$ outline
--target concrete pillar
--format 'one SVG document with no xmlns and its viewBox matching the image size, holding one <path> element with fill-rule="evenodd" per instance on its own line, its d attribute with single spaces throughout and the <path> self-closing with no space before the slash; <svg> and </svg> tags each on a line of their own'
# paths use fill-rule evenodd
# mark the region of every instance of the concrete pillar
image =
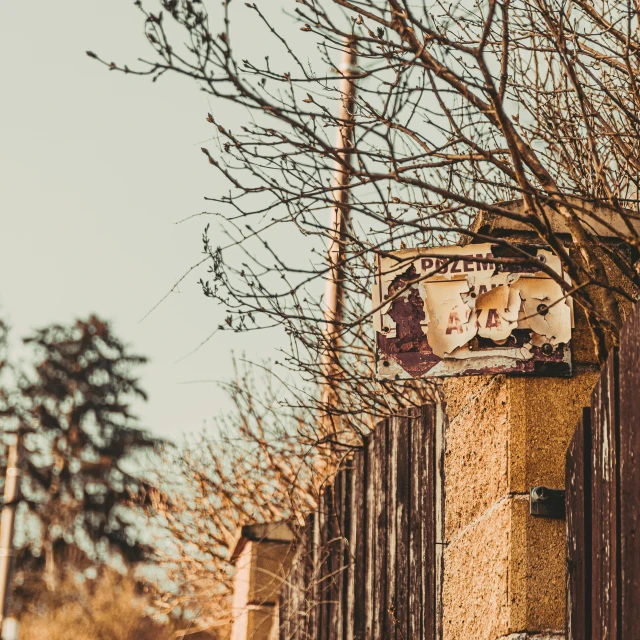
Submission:
<svg viewBox="0 0 640 640">
<path fill-rule="evenodd" d="M 284 522 L 274 524 L 257 524 L 243 526 L 232 554 L 232 561 L 236 567 L 232 608 L 234 618 L 231 636 L 231 640 L 276 640 L 278 636 L 278 600 L 283 581 L 288 572 L 294 552 L 294 534 Z"/>
<path fill-rule="evenodd" d="M 598 375 L 596 371 L 581 371 L 569 379 L 492 377 L 464 378 L 445 381 L 449 412 L 449 423 L 446 431 L 445 476 L 445 534 L 443 604 L 443 640 L 498 640 L 520 632 L 531 638 L 542 633 L 563 633 L 565 621 L 565 521 L 529 516 L 529 489 L 540 484 L 552 488 L 564 488 L 565 452 L 582 410 L 589 402 L 590 394 Z"/>
<path fill-rule="evenodd" d="M 600 374 L 585 316 L 576 305 L 572 346 L 573 374 L 570 378 L 487 376 L 447 379 L 443 384 L 448 406 L 449 423 L 445 433 L 444 476 L 444 510 L 445 518 L 442 602 L 442 640 L 512 640 L 564 638 L 566 596 L 565 521 L 534 517 L 529 514 L 530 487 L 541 485 L 551 488 L 564 489 L 566 450 L 584 406 L 590 405 L 590 396 Z M 526 241 L 526 233 L 514 233 L 511 221 L 480 221 L 479 231 Z M 613 265 L 607 263 L 610 273 L 616 281 Z"/>
</svg>

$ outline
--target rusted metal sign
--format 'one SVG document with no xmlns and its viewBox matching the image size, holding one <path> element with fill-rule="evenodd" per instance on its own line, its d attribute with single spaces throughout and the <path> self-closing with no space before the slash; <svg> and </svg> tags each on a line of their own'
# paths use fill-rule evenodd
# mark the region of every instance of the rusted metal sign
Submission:
<svg viewBox="0 0 640 640">
<path fill-rule="evenodd" d="M 532 258 L 529 262 L 508 264 L 493 262 L 505 249 L 487 243 L 439 248 L 400 251 L 378 257 L 377 276 L 373 294 L 374 322 L 377 337 L 379 378 L 409 378 L 451 376 L 509 372 L 569 375 L 571 371 L 570 341 L 573 324 L 573 307 L 571 299 L 564 296 L 561 285 L 536 265 L 544 263 L 567 281 L 558 258 L 550 251 L 528 245 L 521 246 Z"/>
</svg>

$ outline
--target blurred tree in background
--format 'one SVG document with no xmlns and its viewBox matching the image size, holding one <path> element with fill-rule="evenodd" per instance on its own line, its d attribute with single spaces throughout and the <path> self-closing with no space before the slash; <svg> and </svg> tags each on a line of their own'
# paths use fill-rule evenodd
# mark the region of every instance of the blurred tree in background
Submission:
<svg viewBox="0 0 640 640">
<path fill-rule="evenodd" d="M 229 600 L 233 570 L 229 558 L 238 526 L 253 520 L 295 519 L 312 506 L 323 477 L 307 453 L 315 438 L 312 417 L 306 409 L 288 410 L 280 404 L 281 390 L 272 376 L 256 381 L 253 367 L 241 366 L 224 386 L 234 404 L 231 413 L 217 417 L 215 435 L 204 433 L 189 438 L 182 446 L 164 442 L 139 427 L 130 405 L 137 399 L 147 400 L 136 369 L 147 360 L 131 352 L 107 323 L 94 316 L 68 325 L 55 325 L 39 329 L 23 340 L 28 356 L 19 364 L 8 357 L 7 327 L 0 323 L 0 414 L 3 420 L 0 490 L 4 481 L 5 445 L 19 432 L 24 442 L 22 502 L 16 539 L 18 548 L 11 613 L 21 621 L 21 637 L 58 640 L 63 638 L 125 640 L 165 639 L 188 632 L 189 637 L 211 640 L 226 637 L 231 622 Z"/>
<path fill-rule="evenodd" d="M 131 507 L 144 491 L 145 482 L 127 470 L 126 461 L 153 448 L 159 440 L 140 428 L 130 410 L 130 401 L 136 397 L 147 399 L 132 369 L 146 362 L 145 358 L 130 353 L 112 332 L 108 324 L 93 316 L 86 321 L 77 321 L 73 327 L 55 325 L 37 331 L 23 342 L 33 350 L 36 363 L 32 374 L 26 373 L 22 380 L 23 411 L 31 431 L 26 437 L 25 482 L 23 489 L 28 507 L 38 521 L 40 531 L 33 545 L 44 552 L 47 582 L 54 589 L 58 573 L 56 553 L 61 554 L 69 547 L 76 548 L 75 558 L 85 556 L 88 564 L 100 563 L 115 555 L 128 565 L 145 559 L 148 550 L 136 536 L 134 517 Z"/>
<path fill-rule="evenodd" d="M 473 241 L 494 243 L 510 259 L 526 262 L 533 258 L 506 237 L 486 233 L 476 220 L 502 217 L 550 249 L 560 259 L 570 278 L 545 270 L 575 302 L 592 332 L 594 356 L 602 362 L 617 341 L 624 314 L 640 289 L 640 91 L 640 12 L 636 3 L 605 0 L 596 6 L 584 0 L 483 0 L 450 4 L 422 0 L 257 0 L 253 2 L 166 0 L 135 0 L 150 50 L 147 57 L 129 65 L 87 51 L 110 70 L 158 79 L 171 74 L 190 81 L 209 98 L 212 137 L 201 150 L 214 173 L 216 190 L 206 198 L 213 226 L 204 227 L 201 254 L 175 287 L 202 264 L 202 292 L 225 310 L 219 330 L 242 332 L 278 327 L 289 339 L 281 364 L 294 378 L 266 413 L 243 381 L 237 387 L 238 409 L 222 438 L 197 441 L 177 460 L 186 493 L 161 494 L 154 505 L 177 544 L 173 563 L 185 584 L 211 587 L 211 599 L 228 579 L 227 555 L 232 527 L 247 519 L 293 515 L 350 447 L 358 447 L 378 419 L 421 403 L 438 392 L 426 380 L 377 380 L 371 297 L 377 258 L 402 248 L 433 247 Z M 322 291 L 335 272 L 330 246 L 339 257 L 344 299 L 337 342 L 329 330 Z M 421 284 L 415 279 L 393 296 L 404 296 Z M 341 211 L 343 224 L 335 229 L 331 209 Z M 323 382 L 336 392 L 321 394 Z M 327 415 L 335 429 L 323 429 Z M 327 356 L 335 363 L 328 376 Z"/>
<path fill-rule="evenodd" d="M 171 616 L 187 608 L 197 613 L 198 628 L 224 633 L 232 623 L 231 595 L 234 570 L 231 555 L 242 525 L 255 522 L 280 522 L 301 523 L 305 514 L 314 507 L 324 484 L 333 474 L 333 468 L 315 454 L 315 416 L 303 406 L 293 408 L 281 400 L 286 390 L 266 368 L 261 369 L 244 360 L 234 361 L 234 375 L 222 385 L 233 405 L 228 413 L 215 416 L 215 428 L 188 436 L 180 447 L 168 447 L 165 451 L 155 490 L 150 493 L 151 503 L 146 510 L 150 529 L 156 531 L 156 561 L 168 580 L 165 585 L 159 585 L 156 603 L 160 610 Z"/>
<path fill-rule="evenodd" d="M 69 326 L 55 325 L 40 329 L 23 341 L 31 356 L 31 364 L 17 366 L 6 359 L 6 330 L 2 332 L 0 412 L 4 418 L 3 445 L 19 432 L 24 442 L 22 500 L 13 601 L 13 614 L 30 620 L 28 627 L 51 626 L 50 636 L 39 631 L 25 637 L 70 637 L 100 638 L 101 634 L 88 631 L 95 622 L 80 612 L 89 608 L 98 616 L 112 619 L 113 633 L 106 630 L 101 636 L 115 638 L 163 637 L 126 633 L 115 628 L 133 624 L 143 611 L 141 587 L 134 577 L 134 567 L 152 561 L 152 550 L 141 540 L 142 508 L 147 501 L 149 487 L 140 472 L 161 440 L 139 427 L 130 405 L 137 398 L 147 400 L 135 370 L 147 360 L 132 353 L 114 334 L 109 324 L 94 316 Z M 109 613 L 105 608 L 109 602 L 108 584 L 122 594 Z M 133 600 L 125 595 L 135 584 L 141 595 Z M 56 635 L 55 627 L 65 619 L 66 635 Z M 126 618 L 118 619 L 118 610 L 129 607 Z M 76 625 L 75 619 L 85 619 L 81 626 Z"/>
</svg>

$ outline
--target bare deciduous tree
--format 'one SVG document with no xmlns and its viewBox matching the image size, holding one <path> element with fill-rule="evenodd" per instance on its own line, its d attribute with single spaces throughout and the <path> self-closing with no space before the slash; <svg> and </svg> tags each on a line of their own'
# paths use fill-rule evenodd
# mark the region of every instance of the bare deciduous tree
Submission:
<svg viewBox="0 0 640 640">
<path fill-rule="evenodd" d="M 246 330 L 273 323 L 283 324 L 293 338 L 292 363 L 311 374 L 317 351 L 322 349 L 321 316 L 312 284 L 327 275 L 321 247 L 330 233 L 326 213 L 337 197 L 330 177 L 335 167 L 348 162 L 351 221 L 345 234 L 348 302 L 343 322 L 345 382 L 371 374 L 369 340 L 364 333 L 373 254 L 406 245 L 433 245 L 459 236 L 474 237 L 469 225 L 478 211 L 500 214 L 529 227 L 562 259 L 573 283 L 562 283 L 588 315 L 600 355 L 615 341 L 622 319 L 617 297 L 630 298 L 629 289 L 638 285 L 633 257 L 616 246 L 604 245 L 593 232 L 594 222 L 611 226 L 610 214 L 616 214 L 623 223 L 609 229 L 630 246 L 637 247 L 638 115 L 638 8 L 632 3 L 603 3 L 596 9 L 590 3 L 559 0 L 485 1 L 454 5 L 396 0 L 303 0 L 290 4 L 310 42 L 297 51 L 274 10 L 263 3 L 214 3 L 210 14 L 202 3 L 165 0 L 156 14 L 140 6 L 154 57 L 134 70 L 111 62 L 109 68 L 158 77 L 170 72 L 188 77 L 216 99 L 232 102 L 247 113 L 243 126 L 229 126 L 214 114 L 207 115 L 217 134 L 217 149 L 202 148 L 210 164 L 230 181 L 230 195 L 215 200 L 230 242 L 214 248 L 206 232 L 204 240 L 211 276 L 202 282 L 205 293 L 228 307 L 230 329 Z M 340 77 L 345 75 L 359 86 L 353 113 L 353 147 L 347 157 L 334 141 Z M 291 234 L 292 226 L 319 256 L 317 260 L 294 260 L 271 244 L 278 234 Z M 258 52 L 241 37 L 250 18 L 262 22 L 265 40 Z M 357 69 L 336 70 L 336 57 L 346 43 L 358 52 Z M 551 224 L 551 214 L 561 216 L 575 250 L 568 250 Z M 613 261 L 631 287 L 612 283 L 606 262 Z M 381 409 L 383 393 L 370 400 L 372 414 Z M 498 203 L 522 199 L 519 211 Z M 230 260 L 234 247 L 245 259 Z M 269 48 L 285 54 L 262 55 Z M 310 62 L 308 50 L 321 52 Z"/>
<path fill-rule="evenodd" d="M 370 295 L 376 255 L 404 247 L 437 246 L 474 240 L 503 244 L 517 261 L 532 258 L 505 238 L 486 237 L 473 226 L 478 214 L 503 216 L 531 232 L 560 258 L 571 281 L 542 266 L 574 300 L 591 327 L 595 352 L 601 362 L 617 342 L 626 303 L 635 299 L 638 286 L 640 144 L 640 9 L 636 3 L 605 0 L 596 6 L 584 0 L 478 0 L 453 4 L 422 0 L 283 0 L 296 22 L 295 26 L 270 2 L 199 2 L 184 0 L 158 0 L 150 10 L 137 1 L 153 55 L 131 67 L 88 54 L 116 71 L 158 78 L 170 73 L 192 80 L 211 97 L 213 143 L 201 150 L 215 172 L 229 183 L 228 195 L 209 198 L 219 229 L 214 237 L 208 225 L 203 235 L 202 291 L 229 311 L 223 329 L 246 332 L 279 325 L 291 339 L 283 364 L 312 387 L 304 397 L 293 389 L 287 404 L 312 416 L 302 431 L 326 456 L 358 443 L 378 418 L 434 393 L 426 382 L 376 382 Z M 350 216 L 338 239 L 342 244 L 345 299 L 338 352 L 327 339 L 321 285 L 331 272 L 326 246 L 336 238 L 327 211 L 342 204 L 347 196 Z M 238 491 L 233 473 L 221 467 L 211 492 Z M 326 357 L 335 361 L 329 382 L 336 391 L 327 403 L 313 385 L 327 376 Z M 347 123 L 337 116 L 345 100 L 344 82 L 358 85 Z M 345 47 L 357 53 L 357 65 L 340 69 L 338 61 Z M 338 428 L 330 432 L 319 428 L 321 415 L 335 416 Z M 246 37 L 248 21 L 263 32 L 258 46 Z M 332 178 L 336 168 L 349 177 L 338 190 Z M 233 105 L 233 122 L 225 119 L 222 103 Z M 336 131 L 350 126 L 350 135 L 336 143 Z M 251 433 L 251 447 L 259 446 L 262 436 Z"/>
<path fill-rule="evenodd" d="M 272 376 L 255 381 L 255 367 L 244 364 L 237 368 L 235 377 L 225 385 L 233 405 L 233 410 L 217 419 L 214 434 L 205 432 L 189 438 L 182 448 L 167 448 L 148 511 L 150 530 L 155 532 L 156 559 L 163 569 L 163 580 L 158 581 L 159 605 L 163 611 L 189 610 L 195 615 L 194 628 L 216 629 L 230 624 L 232 614 L 228 597 L 232 589 L 233 568 L 231 554 L 237 533 L 243 524 L 254 522 L 302 522 L 303 514 L 315 506 L 318 493 L 333 470 L 329 464 L 318 465 L 318 456 L 313 454 L 316 442 L 313 417 L 305 409 L 289 410 L 279 400 L 283 385 L 276 385 Z"/>
</svg>

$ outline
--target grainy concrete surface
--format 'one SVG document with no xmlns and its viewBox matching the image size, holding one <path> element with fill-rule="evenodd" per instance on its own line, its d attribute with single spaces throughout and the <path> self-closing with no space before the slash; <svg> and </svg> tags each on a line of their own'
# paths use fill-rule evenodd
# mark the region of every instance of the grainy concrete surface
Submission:
<svg viewBox="0 0 640 640">
<path fill-rule="evenodd" d="M 517 633 L 508 635 L 498 639 L 499 640 L 565 640 L 565 634 L 559 634 L 550 632 L 548 633 L 537 634 Z"/>
<path fill-rule="evenodd" d="M 565 521 L 530 516 L 528 499 L 512 500 L 511 519 L 510 577 L 509 591 L 510 611 L 510 632 L 524 631 L 539 632 L 546 629 L 561 630 L 565 627 L 565 609 L 566 605 L 565 586 Z"/>
<path fill-rule="evenodd" d="M 485 512 L 490 506 L 508 495 L 508 448 L 509 436 L 508 385 L 505 376 L 451 379 L 444 384 L 447 392 L 449 422 L 446 434 L 445 475 L 445 526 L 447 539 L 454 537 L 463 529 Z"/>
<path fill-rule="evenodd" d="M 444 382 L 449 422 L 445 436 L 445 551 L 443 595 L 443 640 L 495 640 L 526 632 L 534 634 L 550 629 L 558 632 L 564 628 L 565 604 L 565 543 L 564 522 L 529 516 L 529 487 L 541 484 L 554 488 L 564 488 L 565 452 L 583 407 L 589 404 L 591 391 L 597 380 L 598 373 L 582 369 L 571 378 L 532 378 L 499 376 L 451 379 Z"/>
<path fill-rule="evenodd" d="M 509 632 L 509 605 L 507 596 L 509 581 L 509 536 L 511 515 L 509 501 L 506 500 L 485 513 L 484 517 L 476 520 L 448 544 L 444 556 L 443 625 L 443 640 L 496 638 Z"/>
<path fill-rule="evenodd" d="M 572 378 L 509 378 L 508 383 L 510 443 L 509 466 L 509 491 L 513 493 L 527 493 L 531 486 L 542 485 L 552 488 L 564 488 L 565 458 L 567 448 L 581 414 L 582 408 L 590 404 L 591 393 L 598 379 L 599 372 L 577 372 Z"/>
</svg>

